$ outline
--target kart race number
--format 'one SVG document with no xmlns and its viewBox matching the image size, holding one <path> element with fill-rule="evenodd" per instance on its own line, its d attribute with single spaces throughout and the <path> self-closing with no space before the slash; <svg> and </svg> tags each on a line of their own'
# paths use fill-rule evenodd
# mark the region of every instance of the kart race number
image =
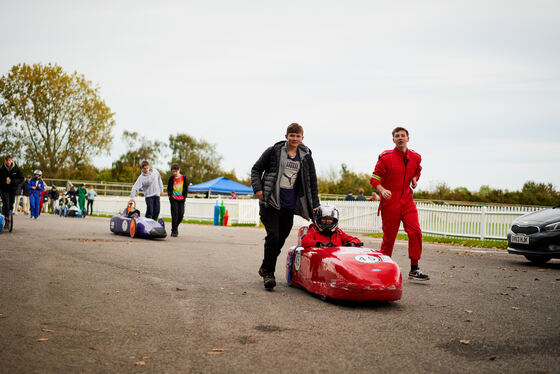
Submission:
<svg viewBox="0 0 560 374">
<path fill-rule="evenodd" d="M 121 225 L 122 231 L 126 232 L 128 226 L 128 222 L 125 220 L 122 221 L 122 227 Z"/>
<path fill-rule="evenodd" d="M 381 260 L 380 258 L 376 256 L 366 255 L 358 255 L 354 257 L 354 258 L 357 262 L 371 264 L 380 262 Z"/>
<path fill-rule="evenodd" d="M 510 240 L 512 243 L 523 244 L 529 244 L 529 236 L 524 235 L 520 235 L 512 234 L 510 238 Z"/>
<path fill-rule="evenodd" d="M 302 250 L 300 249 L 296 249 L 296 251 L 294 261 L 294 268 L 296 272 L 298 272 L 300 268 L 301 264 L 301 259 L 302 253 L 301 255 Z"/>
</svg>

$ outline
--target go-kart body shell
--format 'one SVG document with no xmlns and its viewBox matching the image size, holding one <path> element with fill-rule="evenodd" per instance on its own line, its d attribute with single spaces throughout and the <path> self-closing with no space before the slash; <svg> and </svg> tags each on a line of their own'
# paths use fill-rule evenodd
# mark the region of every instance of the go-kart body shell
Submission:
<svg viewBox="0 0 560 374">
<path fill-rule="evenodd" d="M 123 213 L 113 216 L 110 221 L 110 229 L 113 233 L 151 239 L 160 238 L 164 238 L 167 236 L 163 220 L 156 221 L 150 218 L 134 216 L 136 217 L 128 217 L 126 209 Z M 133 235 L 130 234 L 131 223 L 134 219 L 135 231 Z"/>
<path fill-rule="evenodd" d="M 66 217 L 77 217 L 81 218 L 82 217 L 82 213 L 81 209 L 74 205 L 68 208 L 66 213 Z"/>
<path fill-rule="evenodd" d="M 381 300 L 392 301 L 399 300 L 402 295 L 402 276 L 399 266 L 389 257 L 376 250 L 362 247 L 312 247 L 304 248 L 298 245 L 289 249 L 287 257 L 287 276 L 288 284 L 302 287 L 308 291 L 327 298 L 358 301 Z M 301 228 L 300 233 L 304 232 L 306 228 Z M 300 241 L 303 235 L 299 235 Z"/>
</svg>

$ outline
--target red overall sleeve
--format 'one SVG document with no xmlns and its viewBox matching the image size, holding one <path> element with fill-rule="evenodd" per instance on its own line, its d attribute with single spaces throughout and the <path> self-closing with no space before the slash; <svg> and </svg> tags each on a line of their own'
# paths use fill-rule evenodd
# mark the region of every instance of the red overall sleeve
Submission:
<svg viewBox="0 0 560 374">
<path fill-rule="evenodd" d="M 317 240 L 315 237 L 317 232 L 316 228 L 312 223 L 309 228 L 306 234 L 302 237 L 301 244 L 304 247 L 315 247 L 317 242 Z"/>
<path fill-rule="evenodd" d="M 413 176 L 414 177 L 418 180 L 420 179 L 421 172 L 422 168 L 420 164 L 421 162 L 421 156 L 418 154 L 416 154 L 417 162 L 418 162 L 418 166 Z"/>
<path fill-rule="evenodd" d="M 370 179 L 370 182 L 372 186 L 376 189 L 379 184 L 381 184 L 381 179 L 387 172 L 387 167 L 383 158 L 381 157 L 386 153 L 382 153 L 379 157 L 374 170 Z"/>
<path fill-rule="evenodd" d="M 356 244 L 362 242 L 357 238 L 347 234 L 340 229 L 339 229 L 337 230 L 341 239 L 342 243 L 338 244 L 339 245 L 343 245 L 349 242 L 354 243 Z"/>
</svg>

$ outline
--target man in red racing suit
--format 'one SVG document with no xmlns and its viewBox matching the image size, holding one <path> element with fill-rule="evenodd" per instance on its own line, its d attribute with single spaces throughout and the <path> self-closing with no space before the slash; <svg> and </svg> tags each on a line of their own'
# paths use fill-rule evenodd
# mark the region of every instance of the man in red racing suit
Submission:
<svg viewBox="0 0 560 374">
<path fill-rule="evenodd" d="M 398 127 L 393 130 L 393 141 L 396 146 L 393 150 L 387 150 L 380 154 L 370 182 L 379 192 L 381 196 L 380 210 L 382 219 L 383 238 L 381 248 L 381 252 L 388 256 L 392 255 L 394 243 L 402 220 L 403 226 L 409 237 L 409 257 L 411 261 L 411 270 L 409 274 L 409 279 L 424 280 L 429 280 L 429 276 L 421 272 L 418 265 L 422 249 L 422 234 L 419 223 L 417 210 L 413 198 L 412 189 L 416 187 L 422 169 L 420 165 L 422 156 L 406 147 L 409 140 L 408 131 L 402 127 Z"/>
</svg>

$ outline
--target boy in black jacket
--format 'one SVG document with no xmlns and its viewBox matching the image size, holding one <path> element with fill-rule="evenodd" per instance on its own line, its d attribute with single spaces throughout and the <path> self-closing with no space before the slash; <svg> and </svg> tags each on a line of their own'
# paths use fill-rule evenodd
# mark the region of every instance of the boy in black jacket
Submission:
<svg viewBox="0 0 560 374">
<path fill-rule="evenodd" d="M 185 176 L 180 173 L 180 168 L 178 164 L 174 163 L 171 167 L 173 175 L 169 178 L 167 190 L 170 202 L 170 207 L 172 219 L 172 226 L 171 237 L 178 237 L 178 226 L 183 220 L 185 205 L 185 200 L 187 196 L 189 183 Z"/>
<path fill-rule="evenodd" d="M 277 143 L 264 152 L 254 165 L 251 171 L 251 180 L 254 193 L 260 201 L 260 216 L 266 230 L 264 249 L 264 259 L 258 272 L 263 278 L 265 288 L 269 290 L 276 286 L 274 273 L 278 256 L 293 225 L 293 216 L 296 214 L 306 219 L 310 219 L 313 215 L 314 210 L 320 205 L 318 194 L 316 171 L 310 150 L 302 143 L 303 137 L 303 129 L 298 123 L 293 123 L 288 126 L 285 136 L 286 140 Z"/>
<path fill-rule="evenodd" d="M 18 167 L 13 161 L 13 157 L 10 155 L 6 155 L 4 162 L 0 167 L 0 194 L 3 204 L 2 209 L 2 213 L 5 217 L 9 217 L 9 212 L 13 211 L 13 207 L 15 199 L 16 191 L 24 179 L 23 174 Z M 7 220 L 5 224 L 9 224 Z"/>
</svg>

